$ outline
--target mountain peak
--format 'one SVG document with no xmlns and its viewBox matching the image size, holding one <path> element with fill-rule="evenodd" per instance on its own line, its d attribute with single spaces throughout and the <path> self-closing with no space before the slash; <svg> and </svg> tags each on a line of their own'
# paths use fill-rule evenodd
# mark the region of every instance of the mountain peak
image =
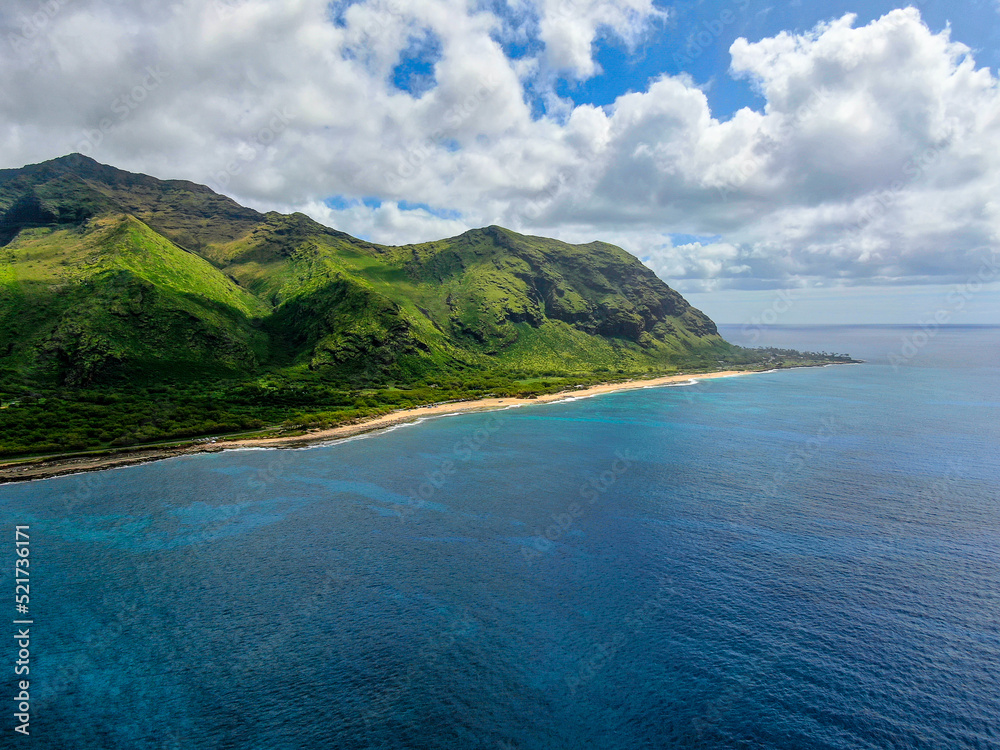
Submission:
<svg viewBox="0 0 1000 750">
<path fill-rule="evenodd" d="M 68 155 L 18 169 L 0 170 L 0 223 L 5 229 L 0 234 L 8 236 L 20 226 L 37 226 L 39 217 L 49 215 L 55 217 L 51 224 L 81 223 L 91 217 L 109 214 L 123 214 L 135 216 L 172 241 L 189 249 L 198 249 L 226 238 L 243 236 L 263 221 L 263 215 L 211 190 L 205 186 L 182 180 L 162 180 L 143 174 L 130 172 L 106 165 L 80 153 Z M 33 206 L 37 203 L 38 207 L 30 212 L 30 221 L 22 221 L 20 205 Z"/>
<path fill-rule="evenodd" d="M 41 165 L 49 164 L 54 165 L 65 165 L 75 167 L 102 168 L 113 168 L 103 164 L 88 156 L 78 152 L 73 153 L 42 162 Z"/>
</svg>

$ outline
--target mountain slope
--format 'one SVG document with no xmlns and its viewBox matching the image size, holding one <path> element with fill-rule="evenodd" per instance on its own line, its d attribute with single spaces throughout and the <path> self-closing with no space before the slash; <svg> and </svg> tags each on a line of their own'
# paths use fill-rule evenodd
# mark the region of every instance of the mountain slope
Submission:
<svg viewBox="0 0 1000 750">
<path fill-rule="evenodd" d="M 12 243 L 0 249 L 0 368 L 19 371 L 33 381 L 81 384 L 125 378 L 157 379 L 178 374 L 230 375 L 257 367 L 267 350 L 266 338 L 251 325 L 251 319 L 267 314 L 267 307 L 199 257 L 181 249 L 133 217 L 109 214 L 88 221 L 85 228 L 24 228 Z"/>
<path fill-rule="evenodd" d="M 331 426 L 399 408 L 486 395 L 527 396 L 594 382 L 694 369 L 755 368 L 844 360 L 821 355 L 739 349 L 720 339 L 715 325 L 626 251 L 598 242 L 578 246 L 490 226 L 436 242 L 394 247 L 376 245 L 323 226 L 301 214 L 261 214 L 199 185 L 127 173 L 77 154 L 16 170 L 0 170 L 0 456 L 111 448 L 284 425 L 284 430 Z"/>
<path fill-rule="evenodd" d="M 733 352 L 710 321 L 626 251 L 600 242 L 577 246 L 491 227 L 437 242 L 399 247 L 380 247 L 321 225 L 302 215 L 259 214 L 201 186 L 126 173 L 77 154 L 23 169 L 0 171 L 0 241 L 4 241 L 0 319 L 10 319 L 29 306 L 34 313 L 0 340 L 1 368 L 73 384 L 199 372 L 254 372 L 271 367 L 303 368 L 353 382 L 420 379 L 436 372 L 506 367 L 531 372 L 647 371 L 711 361 Z"/>
</svg>

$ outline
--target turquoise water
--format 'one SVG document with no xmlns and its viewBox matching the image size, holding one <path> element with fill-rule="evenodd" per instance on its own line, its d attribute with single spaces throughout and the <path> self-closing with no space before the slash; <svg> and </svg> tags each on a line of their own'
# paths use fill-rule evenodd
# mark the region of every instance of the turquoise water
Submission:
<svg viewBox="0 0 1000 750">
<path fill-rule="evenodd" d="M 892 365 L 913 330 L 890 328 L 768 329 L 757 343 L 848 352 L 870 361 L 863 365 L 779 372 L 434 420 L 351 442 L 305 450 L 231 452 L 0 488 L 0 529 L 29 523 L 32 543 L 32 748 L 1000 748 L 1000 394 L 1000 329 L 941 329 Z M 0 746 L 22 746 L 8 717 L 0 722 Z M 13 593 L 12 561 L 0 583 Z M 739 328 L 723 332 L 739 344 Z"/>
</svg>

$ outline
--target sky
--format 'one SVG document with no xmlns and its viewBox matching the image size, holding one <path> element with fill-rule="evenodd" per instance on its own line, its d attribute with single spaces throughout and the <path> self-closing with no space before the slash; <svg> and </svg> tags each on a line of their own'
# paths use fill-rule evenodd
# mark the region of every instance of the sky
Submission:
<svg viewBox="0 0 1000 750">
<path fill-rule="evenodd" d="M 928 0 L 906 5 L 883 2 L 715 0 L 671 3 L 645 0 L 0 0 L 0 167 L 15 168 L 77 151 L 123 169 L 202 183 L 260 210 L 301 211 L 328 225 L 378 243 L 403 244 L 438 239 L 490 224 L 573 242 L 606 241 L 625 247 L 719 323 L 1000 323 L 1000 43 L 1000 4 L 995 0 L 949 3 Z"/>
</svg>

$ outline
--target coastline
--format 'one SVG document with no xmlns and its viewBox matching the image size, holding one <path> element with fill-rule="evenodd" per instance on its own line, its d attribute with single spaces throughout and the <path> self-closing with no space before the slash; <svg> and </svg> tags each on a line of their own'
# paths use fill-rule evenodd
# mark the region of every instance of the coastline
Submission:
<svg viewBox="0 0 1000 750">
<path fill-rule="evenodd" d="M 775 370 L 728 370 L 715 372 L 675 375 L 603 384 L 542 395 L 535 398 L 487 398 L 410 408 L 355 423 L 284 437 L 231 439 L 217 438 L 215 442 L 190 443 L 174 446 L 129 449 L 111 455 L 41 458 L 0 464 L 0 484 L 38 480 L 89 472 L 137 465 L 179 456 L 239 449 L 271 449 L 311 447 L 415 422 L 424 418 L 504 409 L 535 404 L 546 404 L 595 396 L 609 393 L 769 372 Z"/>
</svg>

